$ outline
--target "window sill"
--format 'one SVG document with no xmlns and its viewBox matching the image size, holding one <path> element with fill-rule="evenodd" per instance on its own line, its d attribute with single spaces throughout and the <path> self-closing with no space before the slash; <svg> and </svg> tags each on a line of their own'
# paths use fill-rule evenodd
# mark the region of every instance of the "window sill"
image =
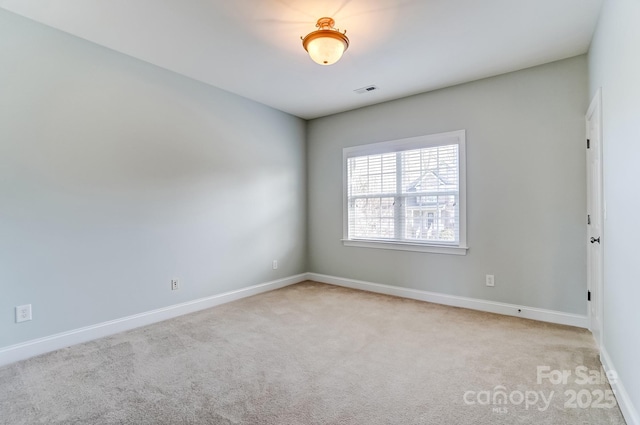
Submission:
<svg viewBox="0 0 640 425">
<path fill-rule="evenodd" d="M 431 245 L 421 244 L 414 244 L 405 242 L 389 241 L 367 240 L 352 240 L 342 239 L 343 245 L 347 246 L 369 248 L 408 251 L 432 253 L 455 255 L 466 255 L 468 247 L 464 246 L 452 246 L 432 244 Z"/>
</svg>

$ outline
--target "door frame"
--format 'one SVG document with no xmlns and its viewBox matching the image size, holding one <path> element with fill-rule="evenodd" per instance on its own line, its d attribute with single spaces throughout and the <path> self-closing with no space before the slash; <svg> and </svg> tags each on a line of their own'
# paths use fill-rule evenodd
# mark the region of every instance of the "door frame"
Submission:
<svg viewBox="0 0 640 425">
<path fill-rule="evenodd" d="M 600 350 L 603 345 L 604 299 L 604 224 L 606 220 L 606 213 L 604 196 L 603 159 L 602 97 L 600 87 L 596 92 L 591 102 L 585 117 L 587 143 L 599 151 L 598 162 L 596 177 L 600 182 L 595 189 L 587 181 L 587 191 L 592 190 L 600 191 L 596 193 L 587 193 L 587 214 L 591 214 L 589 201 L 593 196 L 598 201 L 594 207 L 599 209 L 600 225 L 600 250 L 591 250 L 591 242 L 587 240 L 587 281 L 588 291 L 596 295 L 587 304 L 589 323 L 589 328 L 593 333 Z M 599 256 L 595 260 L 599 262 L 600 268 L 596 276 L 593 276 L 591 265 L 594 255 Z M 587 167 L 587 179 L 589 179 L 591 163 L 589 151 L 587 151 L 586 159 Z M 597 127 L 596 134 L 592 134 L 590 123 L 595 120 Z M 597 317 L 593 317 L 592 308 L 595 307 Z M 589 226 L 587 232 L 587 239 L 591 236 Z M 598 318 L 600 323 L 595 323 Z M 590 303 L 596 303 L 593 307 Z"/>
</svg>

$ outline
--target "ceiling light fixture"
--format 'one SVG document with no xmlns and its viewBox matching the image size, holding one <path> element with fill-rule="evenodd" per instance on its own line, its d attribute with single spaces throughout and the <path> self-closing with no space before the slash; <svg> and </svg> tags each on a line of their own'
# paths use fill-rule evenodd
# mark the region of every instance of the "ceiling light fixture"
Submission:
<svg viewBox="0 0 640 425">
<path fill-rule="evenodd" d="M 316 26 L 318 30 L 313 31 L 303 38 L 301 37 L 303 46 L 310 56 L 312 60 L 321 65 L 330 65 L 336 63 L 347 49 L 349 45 L 349 40 L 346 36 L 346 30 L 342 33 L 337 29 L 334 28 L 335 21 L 332 18 L 326 17 L 318 19 Z"/>
</svg>

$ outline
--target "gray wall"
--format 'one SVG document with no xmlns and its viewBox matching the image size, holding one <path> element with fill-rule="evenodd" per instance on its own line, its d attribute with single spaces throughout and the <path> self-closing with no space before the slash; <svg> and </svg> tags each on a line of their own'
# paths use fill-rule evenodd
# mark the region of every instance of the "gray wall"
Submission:
<svg viewBox="0 0 640 425">
<path fill-rule="evenodd" d="M 587 57 L 581 56 L 559 62 L 314 120 L 308 126 L 309 253 L 310 271 L 342 277 L 586 315 L 586 272 L 585 115 L 587 104 Z M 342 151 L 343 147 L 460 129 L 467 129 L 468 255 L 460 256 L 346 247 L 342 246 Z M 495 274 L 496 287 L 485 287 L 485 274 Z"/>
<path fill-rule="evenodd" d="M 604 193 L 607 210 L 603 237 L 604 259 L 604 311 L 603 324 L 604 348 L 609 355 L 635 407 L 636 413 L 640 412 L 640 309 L 637 304 L 640 299 L 640 276 L 639 259 L 640 223 L 638 219 L 640 211 L 640 197 L 638 193 L 640 150 L 640 24 L 640 3 L 636 0 L 607 0 L 604 4 L 597 30 L 589 54 L 589 84 L 592 97 L 601 86 L 603 103 L 603 131 Z"/>
<path fill-rule="evenodd" d="M 276 279 L 306 271 L 306 222 L 305 121 L 237 96 L 188 79 L 0 10 L 0 347 L 43 336 Z M 14 306 L 32 303 L 34 320 L 15 325 Z M 180 278 L 181 290 L 169 291 L 170 278 Z M 279 259 L 280 269 L 272 271 L 271 260 Z"/>
</svg>

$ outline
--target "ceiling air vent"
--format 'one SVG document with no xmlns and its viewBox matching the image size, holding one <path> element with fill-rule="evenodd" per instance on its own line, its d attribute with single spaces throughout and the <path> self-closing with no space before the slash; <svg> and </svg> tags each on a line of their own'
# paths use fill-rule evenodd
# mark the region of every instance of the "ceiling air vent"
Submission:
<svg viewBox="0 0 640 425">
<path fill-rule="evenodd" d="M 354 90 L 355 93 L 361 94 L 373 91 L 378 90 L 378 87 L 374 85 L 369 85 L 371 86 L 368 86 Z"/>
</svg>

